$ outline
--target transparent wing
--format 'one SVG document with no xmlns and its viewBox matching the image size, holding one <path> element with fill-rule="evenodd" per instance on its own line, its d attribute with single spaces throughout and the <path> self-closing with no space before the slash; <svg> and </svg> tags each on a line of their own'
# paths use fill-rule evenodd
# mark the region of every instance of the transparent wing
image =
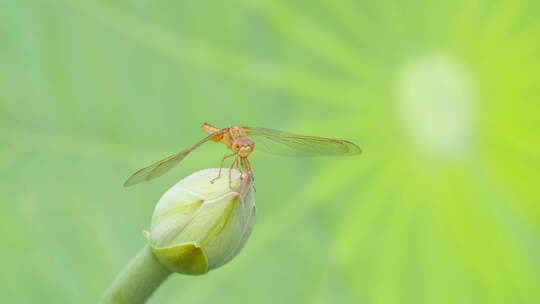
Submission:
<svg viewBox="0 0 540 304">
<path fill-rule="evenodd" d="M 211 139 L 224 133 L 224 129 L 221 130 L 210 135 L 189 148 L 167 157 L 147 167 L 141 169 L 132 174 L 126 181 L 124 184 L 125 187 L 133 185 L 141 182 L 150 180 L 158 177 L 162 175 L 174 167 L 192 151 Z"/>
<path fill-rule="evenodd" d="M 263 128 L 244 127 L 248 135 L 254 137 L 256 148 L 273 154 L 289 156 L 344 156 L 361 154 L 362 150 L 356 145 L 350 141 L 326 138 L 322 137 L 306 136 L 294 134 L 276 130 Z"/>
</svg>

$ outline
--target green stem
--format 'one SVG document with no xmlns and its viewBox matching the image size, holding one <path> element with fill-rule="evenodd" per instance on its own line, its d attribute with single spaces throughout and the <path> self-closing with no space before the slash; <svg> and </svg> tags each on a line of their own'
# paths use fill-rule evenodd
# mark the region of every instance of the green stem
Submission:
<svg viewBox="0 0 540 304">
<path fill-rule="evenodd" d="M 119 274 L 102 299 L 100 303 L 105 304 L 144 303 L 160 285 L 171 273 L 171 272 L 158 262 L 148 245 L 143 248 L 137 254 L 125 267 Z"/>
</svg>

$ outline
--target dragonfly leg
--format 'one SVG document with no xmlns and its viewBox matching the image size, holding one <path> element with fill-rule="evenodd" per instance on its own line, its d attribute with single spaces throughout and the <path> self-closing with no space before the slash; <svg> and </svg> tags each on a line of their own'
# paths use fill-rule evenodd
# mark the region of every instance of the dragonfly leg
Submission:
<svg viewBox="0 0 540 304">
<path fill-rule="evenodd" d="M 251 172 L 251 166 L 248 158 L 246 156 L 244 159 L 244 167 L 247 172 Z"/>
<path fill-rule="evenodd" d="M 250 162 L 248 158 L 246 157 L 242 158 L 243 162 L 242 166 L 244 167 L 244 171 L 247 173 L 251 173 L 252 171 Z M 253 174 L 251 178 L 254 180 Z"/>
<path fill-rule="evenodd" d="M 216 180 L 220 178 L 223 167 L 225 160 L 226 159 L 235 155 L 237 154 L 233 153 L 228 155 L 227 155 L 222 158 L 220 163 L 220 167 L 218 172 L 218 176 L 210 181 L 213 184 Z"/>
<path fill-rule="evenodd" d="M 236 167 L 238 170 L 239 171 L 240 171 L 242 175 L 243 173 L 243 158 L 241 157 L 239 157 L 239 161 L 237 162 Z"/>
<path fill-rule="evenodd" d="M 229 174 L 229 187 L 232 191 L 232 170 L 237 163 L 238 163 L 238 155 L 233 161 L 230 166 L 228 176 Z"/>
</svg>

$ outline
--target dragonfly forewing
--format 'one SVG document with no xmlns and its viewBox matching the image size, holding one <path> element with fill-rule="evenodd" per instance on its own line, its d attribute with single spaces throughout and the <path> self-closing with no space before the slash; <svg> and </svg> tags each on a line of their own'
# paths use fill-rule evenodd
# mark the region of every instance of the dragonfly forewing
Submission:
<svg viewBox="0 0 540 304">
<path fill-rule="evenodd" d="M 158 177 L 164 174 L 174 167 L 191 152 L 206 142 L 217 136 L 221 135 L 225 130 L 220 130 L 210 135 L 197 143 L 191 147 L 184 150 L 175 154 L 169 156 L 163 159 L 137 171 L 128 178 L 124 184 L 125 187 L 129 186 L 153 179 Z"/>
<path fill-rule="evenodd" d="M 362 150 L 355 144 L 349 141 L 343 140 L 312 136 L 299 135 L 277 130 L 262 128 L 244 127 L 249 136 L 253 136 L 256 144 L 256 148 L 273 154 L 289 156 L 344 156 L 361 154 Z"/>
</svg>

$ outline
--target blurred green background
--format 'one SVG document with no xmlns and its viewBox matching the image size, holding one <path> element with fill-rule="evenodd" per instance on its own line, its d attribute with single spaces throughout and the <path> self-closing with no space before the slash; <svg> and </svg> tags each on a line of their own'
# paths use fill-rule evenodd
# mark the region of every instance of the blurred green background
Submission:
<svg viewBox="0 0 540 304">
<path fill-rule="evenodd" d="M 152 209 L 162 193 L 181 178 L 196 170 L 217 166 L 226 149 L 213 143 L 206 144 L 163 178 L 127 189 L 120 186 L 134 170 L 190 145 L 205 136 L 198 128 L 203 121 L 219 126 L 246 125 L 279 129 L 296 133 L 348 139 L 358 143 L 366 152 L 358 158 L 283 158 L 256 152 L 251 156 L 256 176 L 258 218 L 253 234 L 241 254 L 229 264 L 200 277 L 172 276 L 149 302 L 155 303 L 540 303 L 540 107 L 540 2 L 529 0 L 486 1 L 308 0 L 151 1 L 139 0 L 90 1 L 0 0 L 0 236 L 0 303 L 95 303 L 123 266 L 145 243 L 141 231 L 148 228 Z"/>
</svg>

